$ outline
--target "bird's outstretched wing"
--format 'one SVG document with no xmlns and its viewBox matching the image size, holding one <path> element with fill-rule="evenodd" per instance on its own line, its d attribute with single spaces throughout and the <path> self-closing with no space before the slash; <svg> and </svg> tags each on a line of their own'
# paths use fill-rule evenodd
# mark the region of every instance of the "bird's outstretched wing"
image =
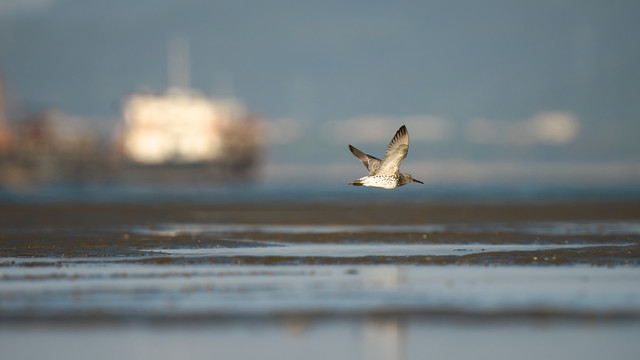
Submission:
<svg viewBox="0 0 640 360">
<path fill-rule="evenodd" d="M 389 175 L 397 174 L 400 164 L 406 156 L 408 151 L 409 141 L 408 133 L 405 125 L 402 125 L 392 139 L 383 158 L 379 168 L 376 174 Z"/>
<path fill-rule="evenodd" d="M 356 148 L 349 144 L 350 151 L 362 162 L 365 167 L 369 172 L 369 175 L 372 175 L 376 171 L 377 171 L 380 166 L 381 160 L 365 153 Z"/>
</svg>

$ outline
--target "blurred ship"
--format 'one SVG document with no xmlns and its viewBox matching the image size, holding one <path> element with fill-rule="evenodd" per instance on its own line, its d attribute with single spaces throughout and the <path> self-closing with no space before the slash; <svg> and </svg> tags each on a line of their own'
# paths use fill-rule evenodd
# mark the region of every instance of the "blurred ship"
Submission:
<svg viewBox="0 0 640 360">
<path fill-rule="evenodd" d="M 170 38 L 168 45 L 168 73 L 171 86 L 164 93 L 133 93 L 124 100 L 122 109 L 123 121 L 117 133 L 117 150 L 121 164 L 120 176 L 124 182 L 139 182 L 157 184 L 205 184 L 225 182 L 232 183 L 250 182 L 257 177 L 262 158 L 262 138 L 258 126 L 258 117 L 251 115 L 240 101 L 234 98 L 213 98 L 191 89 L 189 85 L 190 72 L 189 41 L 185 38 Z"/>
<path fill-rule="evenodd" d="M 171 183 L 249 182 L 256 177 L 261 162 L 262 144 L 261 134 L 258 128 L 258 118 L 248 113 L 242 103 L 235 99 L 212 98 L 190 89 L 173 88 L 163 93 L 134 93 L 126 98 L 123 105 L 123 123 L 117 137 L 118 151 L 122 161 L 121 176 L 125 182 Z"/>
<path fill-rule="evenodd" d="M 6 95 L 0 76 L 0 189 L 24 191 L 44 185 L 121 184 L 143 185 L 148 184 L 187 186 L 199 184 L 242 183 L 254 181 L 258 175 L 262 160 L 263 146 L 258 117 L 250 114 L 238 99 L 211 98 L 189 88 L 173 88 L 163 93 L 134 93 L 124 99 L 122 109 L 122 118 L 115 130 L 115 137 L 100 136 L 91 121 L 51 109 L 30 114 L 7 111 Z"/>
</svg>

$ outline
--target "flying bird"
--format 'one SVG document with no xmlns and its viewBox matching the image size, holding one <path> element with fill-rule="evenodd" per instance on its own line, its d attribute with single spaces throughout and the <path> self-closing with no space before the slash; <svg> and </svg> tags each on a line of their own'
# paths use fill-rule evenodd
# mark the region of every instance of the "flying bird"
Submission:
<svg viewBox="0 0 640 360">
<path fill-rule="evenodd" d="M 369 172 L 369 175 L 360 178 L 349 183 L 355 186 L 359 186 L 378 187 L 387 189 L 391 189 L 413 182 L 424 183 L 413 178 L 412 175 L 399 172 L 399 165 L 406 156 L 408 151 L 409 141 L 408 133 L 405 125 L 402 125 L 392 139 L 382 160 L 367 154 L 349 144 L 350 151 L 360 160 Z"/>
</svg>

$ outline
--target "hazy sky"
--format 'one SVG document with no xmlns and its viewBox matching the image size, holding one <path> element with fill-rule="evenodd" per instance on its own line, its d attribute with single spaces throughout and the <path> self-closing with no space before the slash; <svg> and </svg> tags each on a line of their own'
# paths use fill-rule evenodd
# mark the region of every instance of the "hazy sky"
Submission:
<svg viewBox="0 0 640 360">
<path fill-rule="evenodd" d="M 451 121 L 453 138 L 464 133 L 464 124 L 474 118 L 487 118 L 503 125 L 532 118 L 545 111 L 566 112 L 580 121 L 580 136 L 575 142 L 602 141 L 590 147 L 597 158 L 600 149 L 621 156 L 638 149 L 640 101 L 640 2 L 575 0 L 553 1 L 318 1 L 281 0 L 273 1 L 127 0 L 99 1 L 87 0 L 1 0 L 0 5 L 0 63 L 6 87 L 13 101 L 26 108 L 57 107 L 73 115 L 112 119 L 119 114 L 119 103 L 126 94 L 141 89 L 163 90 L 168 86 L 167 51 L 170 39 L 187 39 L 190 51 L 191 86 L 209 94 L 234 94 L 252 110 L 272 119 L 293 117 L 321 124 L 371 115 L 392 117 L 435 116 Z"/>
</svg>

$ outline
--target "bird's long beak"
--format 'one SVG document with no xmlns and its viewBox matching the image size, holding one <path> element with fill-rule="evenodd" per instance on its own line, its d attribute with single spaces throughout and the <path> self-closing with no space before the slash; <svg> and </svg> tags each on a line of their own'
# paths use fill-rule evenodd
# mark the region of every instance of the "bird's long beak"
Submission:
<svg viewBox="0 0 640 360">
<path fill-rule="evenodd" d="M 418 182 L 416 183 L 425 184 L 423 182 L 416 179 L 413 179 L 413 182 Z"/>
</svg>

